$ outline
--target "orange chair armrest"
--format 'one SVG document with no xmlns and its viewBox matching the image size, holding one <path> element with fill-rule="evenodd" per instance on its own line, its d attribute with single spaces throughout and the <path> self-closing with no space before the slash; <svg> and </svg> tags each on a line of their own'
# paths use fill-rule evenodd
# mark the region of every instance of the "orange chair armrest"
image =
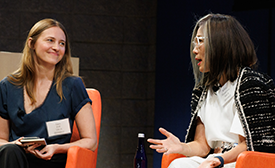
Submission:
<svg viewBox="0 0 275 168">
<path fill-rule="evenodd" d="M 172 153 L 174 154 L 169 154 L 167 155 L 163 154 L 162 157 L 161 168 L 167 168 L 173 160 L 178 158 L 185 157 L 184 155 L 180 154 Z"/>
<path fill-rule="evenodd" d="M 66 168 L 81 168 L 96 167 L 96 158 L 92 157 L 90 156 L 92 156 L 94 152 L 88 149 L 82 148 L 78 146 L 73 146 L 68 149 L 67 156 Z"/>
<path fill-rule="evenodd" d="M 260 167 L 265 168 L 274 168 L 275 166 L 275 154 L 261 152 L 249 151 L 245 151 L 240 154 L 237 159 L 236 166 L 235 168 L 251 168 L 255 167 L 256 168 Z"/>
</svg>

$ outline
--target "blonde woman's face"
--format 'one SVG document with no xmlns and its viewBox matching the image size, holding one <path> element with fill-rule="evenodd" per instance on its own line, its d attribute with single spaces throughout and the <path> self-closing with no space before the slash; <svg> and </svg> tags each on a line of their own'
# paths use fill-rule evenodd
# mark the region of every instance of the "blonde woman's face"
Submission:
<svg viewBox="0 0 275 168">
<path fill-rule="evenodd" d="M 58 27 L 52 27 L 43 31 L 39 37 L 38 38 L 35 44 L 34 43 L 35 56 L 34 56 L 36 61 L 39 65 L 48 66 L 55 66 L 63 57 L 65 52 L 66 38 L 66 37 L 62 29 Z"/>
<path fill-rule="evenodd" d="M 194 46 L 193 52 L 195 55 L 195 60 L 199 61 L 198 62 L 197 65 L 198 65 L 200 72 L 205 73 L 205 72 L 209 72 L 209 66 L 207 66 L 205 58 L 205 43 L 204 45 L 205 37 L 203 31 L 203 30 L 202 26 L 200 26 L 197 32 L 196 36 L 193 40 Z"/>
</svg>

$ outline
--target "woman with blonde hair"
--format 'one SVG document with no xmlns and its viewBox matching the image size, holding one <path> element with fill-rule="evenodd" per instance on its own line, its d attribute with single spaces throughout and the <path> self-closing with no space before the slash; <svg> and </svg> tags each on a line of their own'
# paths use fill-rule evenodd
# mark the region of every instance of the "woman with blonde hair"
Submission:
<svg viewBox="0 0 275 168">
<path fill-rule="evenodd" d="M 16 71 L 2 80 L 0 84 L 0 125 L 1 129 L 0 134 L 0 168 L 17 167 L 23 168 L 46 167 L 65 167 L 66 161 L 66 153 L 69 147 L 74 146 L 78 146 L 92 150 L 96 150 L 97 142 L 94 119 L 91 107 L 92 102 L 89 98 L 81 78 L 73 75 L 69 42 L 68 36 L 64 27 L 60 22 L 52 19 L 43 19 L 35 24 L 31 29 L 26 40 L 21 62 L 20 68 Z M 80 140 L 70 143 L 71 131 L 75 120 L 81 136 Z M 42 145 L 38 143 L 23 143 L 24 137 L 37 137 L 45 139 L 47 145 Z"/>
<path fill-rule="evenodd" d="M 195 84 L 192 95 L 191 108 L 191 120 L 185 140 L 185 142 L 180 142 L 180 140 L 171 133 L 162 128 L 158 130 L 168 138 L 163 140 L 152 139 L 148 139 L 149 143 L 154 143 L 150 147 L 160 153 L 168 154 L 173 153 L 178 153 L 183 154 L 188 157 L 176 159 L 170 164 L 169 168 L 194 168 L 235 167 L 235 163 L 237 158 L 240 153 L 247 150 L 252 151 L 258 151 L 274 153 L 275 149 L 274 139 L 275 141 L 275 90 L 273 80 L 267 75 L 257 72 L 252 69 L 256 67 L 257 59 L 253 44 L 248 34 L 237 20 L 233 16 L 218 14 L 208 14 L 200 19 L 195 26 L 192 37 L 190 46 L 191 58 L 195 80 Z"/>
</svg>

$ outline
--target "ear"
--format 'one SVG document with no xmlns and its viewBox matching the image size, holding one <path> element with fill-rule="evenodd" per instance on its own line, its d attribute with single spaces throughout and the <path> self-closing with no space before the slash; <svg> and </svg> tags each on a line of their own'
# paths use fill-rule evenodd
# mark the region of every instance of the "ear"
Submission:
<svg viewBox="0 0 275 168">
<path fill-rule="evenodd" d="M 32 49 L 34 49 L 34 46 L 32 46 L 32 39 L 33 41 L 32 37 L 29 37 L 28 41 L 27 44 L 28 42 L 28 47 Z"/>
</svg>

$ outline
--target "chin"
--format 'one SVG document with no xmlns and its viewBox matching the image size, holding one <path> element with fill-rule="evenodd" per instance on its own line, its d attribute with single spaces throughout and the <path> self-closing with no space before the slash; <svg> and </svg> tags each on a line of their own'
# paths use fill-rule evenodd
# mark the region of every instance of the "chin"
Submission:
<svg viewBox="0 0 275 168">
<path fill-rule="evenodd" d="M 199 71 L 203 73 L 205 72 L 203 68 L 199 68 Z"/>
</svg>

